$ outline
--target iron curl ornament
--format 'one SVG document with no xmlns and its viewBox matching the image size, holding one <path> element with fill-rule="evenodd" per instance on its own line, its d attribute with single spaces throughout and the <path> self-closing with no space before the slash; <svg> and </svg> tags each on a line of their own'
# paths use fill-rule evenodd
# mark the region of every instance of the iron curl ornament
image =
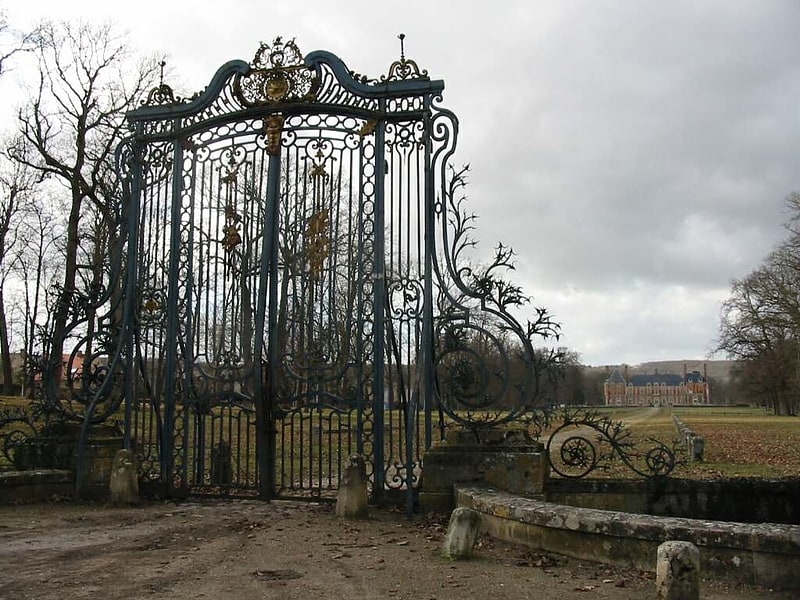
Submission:
<svg viewBox="0 0 800 600">
<path fill-rule="evenodd" d="M 546 444 L 546 450 L 552 470 L 563 478 L 576 479 L 586 477 L 596 471 L 607 471 L 613 468 L 615 463 L 643 477 L 668 477 L 683 461 L 676 446 L 670 447 L 654 438 L 646 439 L 652 445 L 646 449 L 637 448 L 635 439 L 631 431 L 623 422 L 595 412 L 577 408 L 565 408 L 553 420 L 561 422 L 550 435 Z"/>
<path fill-rule="evenodd" d="M 458 424 L 477 433 L 516 421 L 544 404 L 539 392 L 540 372 L 547 367 L 535 348 L 545 340 L 558 339 L 560 326 L 545 308 L 533 308 L 535 318 L 522 325 L 511 312 L 522 310 L 530 301 L 521 288 L 506 279 L 506 275 L 514 269 L 512 249 L 499 243 L 492 258 L 486 265 L 474 266 L 466 255 L 477 243 L 472 236 L 476 216 L 465 209 L 468 166 L 459 170 L 449 169 L 448 183 L 439 206 L 443 252 L 439 253 L 435 266 L 439 284 L 438 311 L 434 340 L 434 377 L 441 411 Z"/>
</svg>

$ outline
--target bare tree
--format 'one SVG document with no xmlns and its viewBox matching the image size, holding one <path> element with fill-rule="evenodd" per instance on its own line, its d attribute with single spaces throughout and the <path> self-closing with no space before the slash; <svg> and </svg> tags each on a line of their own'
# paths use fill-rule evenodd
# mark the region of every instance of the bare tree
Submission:
<svg viewBox="0 0 800 600">
<path fill-rule="evenodd" d="M 20 252 L 19 224 L 23 219 L 36 188 L 41 181 L 41 174 L 21 163 L 10 159 L 8 153 L 4 152 L 0 158 L 0 365 L 3 377 L 3 393 L 12 394 L 13 375 L 6 307 L 6 283 Z M 23 141 L 17 138 L 4 144 L 8 151 L 21 156 L 26 152 Z"/>
<path fill-rule="evenodd" d="M 153 60 L 138 60 L 131 53 L 124 38 L 115 33 L 111 26 L 46 22 L 38 27 L 33 37 L 35 55 L 38 61 L 38 79 L 27 104 L 19 112 L 19 121 L 22 134 L 35 150 L 35 156 L 16 156 L 19 161 L 62 183 L 69 196 L 63 276 L 54 313 L 49 365 L 55 372 L 54 381 L 58 381 L 70 313 L 76 298 L 79 266 L 78 260 L 82 221 L 89 203 L 110 222 L 108 192 L 112 188 L 114 151 L 124 132 L 124 112 L 135 106 L 156 79 L 157 63 Z"/>
<path fill-rule="evenodd" d="M 29 34 L 23 34 L 14 30 L 8 21 L 5 11 L 0 10 L 0 76 L 7 72 L 12 58 L 18 53 L 26 51 L 30 49 L 31 37 Z"/>
<path fill-rule="evenodd" d="M 48 317 L 47 292 L 57 281 L 63 261 L 63 244 L 60 243 L 64 228 L 64 222 L 61 217 L 64 207 L 46 191 L 40 191 L 31 198 L 26 207 L 26 219 L 19 224 L 17 231 L 20 242 L 20 251 L 15 260 L 13 271 L 21 290 L 24 316 L 23 335 L 25 381 L 26 393 L 31 398 L 34 392 L 34 380 L 42 348 L 39 344 L 42 332 L 47 330 Z"/>
<path fill-rule="evenodd" d="M 732 282 L 730 296 L 722 306 L 717 350 L 743 362 L 739 380 L 749 396 L 771 407 L 776 414 L 796 414 L 800 405 L 800 236 L 795 230 L 800 214 L 797 194 L 793 194 L 786 200 L 793 214 L 786 226 L 792 234 L 766 257 L 761 266 L 747 276 Z"/>
</svg>

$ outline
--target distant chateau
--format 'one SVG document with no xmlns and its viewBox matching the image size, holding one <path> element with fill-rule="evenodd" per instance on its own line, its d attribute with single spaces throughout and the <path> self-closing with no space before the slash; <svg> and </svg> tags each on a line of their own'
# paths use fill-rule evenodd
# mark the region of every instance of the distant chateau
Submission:
<svg viewBox="0 0 800 600">
<path fill-rule="evenodd" d="M 702 375 L 699 371 L 688 372 L 684 364 L 683 375 L 668 373 L 659 373 L 657 369 L 653 374 L 629 374 L 627 365 L 623 367 L 623 373 L 616 367 L 604 383 L 605 405 L 648 406 L 700 405 L 707 405 L 710 401 L 710 393 L 705 364 Z"/>
</svg>

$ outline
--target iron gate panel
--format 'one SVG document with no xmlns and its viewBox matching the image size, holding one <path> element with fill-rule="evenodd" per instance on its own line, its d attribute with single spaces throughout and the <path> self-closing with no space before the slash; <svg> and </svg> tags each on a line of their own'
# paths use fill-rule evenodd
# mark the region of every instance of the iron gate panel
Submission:
<svg viewBox="0 0 800 600">
<path fill-rule="evenodd" d="M 403 464 L 394 432 L 385 439 L 383 390 L 387 302 L 384 228 L 404 219 L 408 238 L 411 220 L 399 206 L 403 190 L 390 186 L 389 217 L 385 215 L 384 152 L 420 143 L 419 130 L 414 140 L 413 126 L 424 119 L 419 91 L 400 101 L 381 98 L 347 75 L 341 84 L 343 65 L 328 53 L 317 53 L 315 69 L 306 68 L 294 44 L 277 41 L 272 47 L 263 44 L 251 66 L 233 62 L 221 68 L 204 94 L 187 104 L 176 101 L 162 84 L 148 106 L 128 116 L 136 131 L 130 151 L 136 158 L 132 202 L 138 205 L 138 226 L 130 239 L 128 261 L 136 266 L 137 308 L 135 398 L 128 427 L 148 472 L 169 486 L 198 490 L 210 486 L 238 492 L 257 491 L 266 496 L 333 490 L 349 455 L 355 451 L 367 455 L 376 491 L 388 480 L 399 486 Z M 393 340 L 396 357 L 402 344 L 420 344 L 418 327 L 413 340 Z M 403 121 L 386 125 L 388 112 L 406 113 Z M 389 269 L 395 269 L 401 258 L 399 245 L 389 259 Z M 414 315 L 407 311 L 400 329 L 410 330 Z M 388 241 L 403 238 L 389 230 Z M 398 425 L 390 409 L 389 426 Z M 437 90 L 425 79 L 423 87 Z"/>
<path fill-rule="evenodd" d="M 419 482 L 422 453 L 449 421 L 488 427 L 518 417 L 526 401 L 535 396 L 531 335 L 508 314 L 508 307 L 521 297 L 518 289 L 497 282 L 493 271 L 509 263 L 503 247 L 493 262 L 481 271 L 458 265 L 471 242 L 472 217 L 461 208 L 464 173 L 447 170 L 457 136 L 456 116 L 436 104 L 444 86 L 402 56 L 379 81 L 349 72 L 340 59 L 325 51 L 302 56 L 294 43 L 278 39 L 271 45 L 262 44 L 251 65 L 237 60 L 222 66 L 204 92 L 189 100 L 179 99 L 163 84 L 154 90 L 145 106 L 127 114 L 134 134 L 118 151 L 128 211 L 125 296 L 129 299 L 118 338 L 118 354 L 125 355 L 126 438 L 135 443 L 145 475 L 171 491 L 181 489 L 252 493 L 267 497 L 322 494 L 334 489 L 351 453 L 366 456 L 372 494 L 405 487 L 409 498 Z"/>
<path fill-rule="evenodd" d="M 408 511 L 420 482 L 423 452 L 452 425 L 468 429 L 482 443 L 502 436 L 484 436 L 485 430 L 515 422 L 537 437 L 551 416 L 542 407 L 537 375 L 557 353 L 533 352 L 533 340 L 557 335 L 559 327 L 544 308 L 534 308 L 525 326 L 510 314 L 528 300 L 502 273 L 512 266 L 512 252 L 501 244 L 487 264 L 473 265 L 469 258 L 475 217 L 463 207 L 467 169 L 451 169 L 459 124 L 454 114 L 438 105 L 444 86 L 403 55 L 401 34 L 401 56 L 379 80 L 356 75 L 331 53 L 315 51 L 303 58 L 293 41 L 261 45 L 251 64 L 232 60 L 217 71 L 206 90 L 190 99 L 177 98 L 163 82 L 151 92 L 144 106 L 126 115 L 133 134 L 118 147 L 115 161 L 120 189 L 112 192 L 102 213 L 108 229 L 108 256 L 93 268 L 90 287 L 70 293 L 68 320 L 60 339 L 44 339 L 45 344 L 72 349 L 66 364 L 54 356 L 41 362 L 43 402 L 26 411 L 1 414 L 0 451 L 11 462 L 28 441 L 24 429 L 82 420 L 76 448 L 76 491 L 79 495 L 91 426 L 116 419 L 123 406 L 126 448 L 136 450 L 145 487 L 151 482 L 167 495 L 182 491 L 317 497 L 335 489 L 351 452 L 365 455 L 373 497 L 404 487 Z M 635 449 L 624 426 L 605 417 L 566 410 L 559 431 L 576 426 L 595 430 L 612 451 L 600 454 L 589 439 L 573 437 L 570 447 L 547 444 L 555 470 L 564 477 L 583 477 L 614 455 L 639 475 L 661 477 L 675 469 L 675 451 L 660 443 L 645 452 Z"/>
</svg>

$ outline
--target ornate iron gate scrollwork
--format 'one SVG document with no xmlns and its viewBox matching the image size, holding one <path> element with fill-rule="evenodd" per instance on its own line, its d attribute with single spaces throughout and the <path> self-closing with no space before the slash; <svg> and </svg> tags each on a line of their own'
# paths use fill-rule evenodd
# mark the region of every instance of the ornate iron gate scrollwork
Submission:
<svg viewBox="0 0 800 600">
<path fill-rule="evenodd" d="M 532 337 L 554 333 L 549 319 L 521 326 L 508 311 L 524 301 L 520 291 L 495 274 L 510 263 L 510 252 L 501 246 L 494 261 L 480 270 L 463 267 L 473 225 L 462 205 L 465 173 L 450 169 L 459 126 L 454 114 L 439 106 L 444 83 L 431 78 L 403 54 L 379 80 L 349 72 L 340 59 L 324 51 L 302 56 L 294 41 L 277 40 L 260 46 L 251 64 L 233 60 L 219 69 L 203 92 L 189 99 L 177 98 L 163 82 L 142 107 L 126 115 L 134 134 L 119 148 L 118 159 L 129 220 L 122 259 L 125 305 L 113 350 L 125 358 L 114 366 L 114 376 L 124 379 L 126 439 L 135 446 L 146 476 L 171 491 L 211 489 L 272 497 L 323 493 L 335 487 L 351 452 L 366 455 L 372 493 L 417 486 L 423 452 L 434 440 L 435 430 L 455 421 L 479 430 L 521 417 L 538 400 Z"/>
<path fill-rule="evenodd" d="M 475 218 L 463 207 L 467 171 L 451 168 L 459 128 L 455 115 L 439 105 L 444 86 L 402 54 L 383 77 L 374 80 L 351 72 L 337 56 L 319 50 L 303 57 L 294 41 L 261 44 L 251 64 L 236 60 L 221 66 L 204 92 L 183 100 L 162 81 L 142 107 L 126 115 L 133 134 L 116 151 L 121 196 L 109 199 L 110 250 L 102 269 L 108 281 L 73 297 L 66 334 L 85 358 L 81 370 L 69 365 L 66 392 L 57 389 L 61 364 L 43 365 L 46 411 L 0 415 L 0 452 L 17 463 L 29 430 L 56 413 L 83 421 L 82 441 L 90 424 L 116 418 L 124 405 L 125 444 L 137 451 L 143 479 L 170 495 L 184 491 L 253 494 L 263 497 L 320 496 L 336 488 L 351 453 L 365 455 L 373 497 L 404 488 L 409 508 L 420 477 L 423 452 L 452 424 L 475 432 L 519 421 L 538 437 L 551 416 L 540 405 L 538 377 L 548 354 L 534 351 L 534 342 L 559 332 L 546 310 L 534 308 L 532 321 L 522 324 L 510 314 L 528 299 L 502 275 L 512 264 L 512 252 L 501 244 L 488 264 L 474 267 L 468 258 Z M 568 411 L 547 447 L 554 470 L 566 477 L 586 475 L 614 456 L 641 476 L 666 476 L 676 467 L 675 453 L 662 444 L 640 453 L 618 421 Z M 571 433 L 592 430 L 611 450 L 602 451 L 587 437 Z"/>
</svg>

